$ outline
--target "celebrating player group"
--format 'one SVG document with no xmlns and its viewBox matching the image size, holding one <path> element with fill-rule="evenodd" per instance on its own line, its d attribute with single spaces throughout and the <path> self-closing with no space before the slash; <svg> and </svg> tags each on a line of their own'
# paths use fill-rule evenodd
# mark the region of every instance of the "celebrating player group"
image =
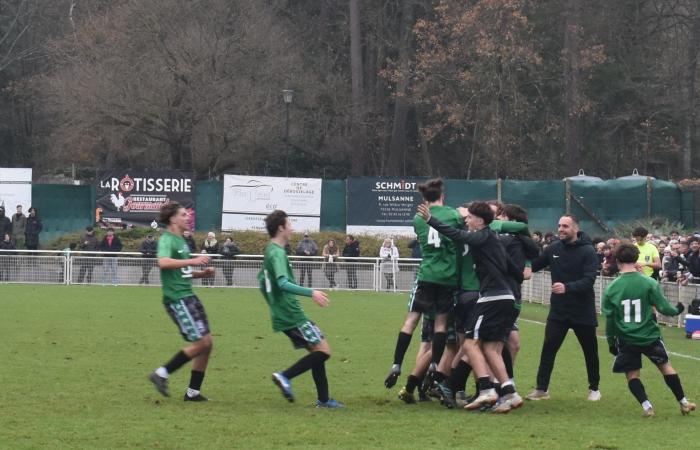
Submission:
<svg viewBox="0 0 700 450">
<path fill-rule="evenodd" d="M 533 401 L 550 400 L 548 385 L 558 351 L 569 329 L 574 330 L 584 355 L 589 387 L 588 401 L 601 401 L 594 287 L 599 262 L 589 239 L 580 231 L 576 216 L 563 215 L 558 222 L 558 240 L 541 252 L 529 235 L 527 211 L 517 205 L 504 205 L 494 201 L 475 201 L 455 209 L 445 205 L 444 185 L 441 179 L 431 179 L 418 186 L 423 198 L 413 222 L 423 256 L 408 303 L 408 311 L 396 340 L 393 363 L 383 383 L 391 390 L 401 378 L 403 362 L 415 329 L 421 324 L 421 342 L 413 368 L 397 397 L 407 404 L 438 398 L 445 407 L 505 414 L 524 405 L 525 401 L 516 390 L 514 367 L 520 344 L 517 322 L 521 306 L 521 284 L 534 272 L 548 267 L 551 272 L 551 305 L 545 329 L 535 389 L 523 398 Z M 624 242 L 615 251 L 621 274 L 605 291 L 602 302 L 609 348 L 615 356 L 613 372 L 625 373 L 630 391 L 642 406 L 644 418 L 656 415 L 640 381 L 641 355 L 645 355 L 657 366 L 678 402 L 682 414 L 689 414 L 697 406 L 686 399 L 679 376 L 670 364 L 654 314 L 654 308 L 667 316 L 683 313 L 683 305 L 671 306 L 662 294 L 658 283 L 637 271 L 638 246 Z M 259 277 L 261 293 L 269 307 L 273 330 L 285 333 L 295 347 L 309 352 L 286 370 L 272 373 L 271 378 L 287 401 L 295 401 L 290 380 L 310 370 L 317 390 L 317 408 L 343 408 L 343 404 L 330 398 L 325 363 L 331 355 L 330 347 L 319 327 L 303 312 L 297 296 L 308 296 L 322 308 L 330 305 L 326 293 L 298 286 L 284 248 L 292 238 L 292 224 L 284 211 L 275 210 L 264 219 L 270 238 Z M 161 394 L 168 396 L 167 375 L 193 360 L 192 379 L 184 397 L 185 401 L 206 401 L 200 390 L 212 345 L 205 309 L 192 291 L 192 278 L 213 276 L 213 267 L 194 272 L 191 266 L 208 264 L 208 257 L 191 258 L 181 236 L 186 226 L 186 211 L 177 204 L 164 205 L 160 219 L 168 231 L 159 244 L 158 254 L 166 310 L 190 344 L 150 375 L 150 380 Z M 475 386 L 473 395 L 467 395 L 467 379 L 473 371 Z"/>
</svg>

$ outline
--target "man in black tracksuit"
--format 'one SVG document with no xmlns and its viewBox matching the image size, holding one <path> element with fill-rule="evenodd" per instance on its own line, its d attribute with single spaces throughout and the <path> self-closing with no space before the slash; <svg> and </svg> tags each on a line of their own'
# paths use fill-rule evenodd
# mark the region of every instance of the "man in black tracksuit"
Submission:
<svg viewBox="0 0 700 450">
<path fill-rule="evenodd" d="M 598 259 L 592 243 L 579 229 L 578 219 L 571 215 L 565 215 L 560 218 L 558 225 L 559 241 L 554 242 L 543 251 L 532 263 L 533 273 L 549 266 L 551 271 L 552 285 L 551 304 L 547 321 L 537 377 L 537 387 L 526 398 L 530 400 L 549 399 L 548 388 L 557 352 L 561 346 L 569 329 L 573 329 L 583 350 L 587 370 L 589 385 L 588 400 L 595 401 L 600 400 L 600 392 L 598 388 L 600 378 L 596 331 L 597 323 L 594 288 L 598 267 Z"/>
</svg>

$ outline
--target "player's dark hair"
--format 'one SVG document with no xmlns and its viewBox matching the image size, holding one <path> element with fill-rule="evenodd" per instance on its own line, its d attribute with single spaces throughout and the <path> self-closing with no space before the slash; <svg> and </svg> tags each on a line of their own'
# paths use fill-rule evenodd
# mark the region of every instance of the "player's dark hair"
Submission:
<svg viewBox="0 0 700 450">
<path fill-rule="evenodd" d="M 561 217 L 566 217 L 572 220 L 572 222 L 576 224 L 577 226 L 580 225 L 578 218 L 575 215 L 571 214 L 565 214 Z"/>
<path fill-rule="evenodd" d="M 350 238 L 351 241 L 354 241 L 355 239 L 355 238 L 352 234 L 348 234 L 347 237 Z"/>
<path fill-rule="evenodd" d="M 285 211 L 279 210 L 275 210 L 265 217 L 265 223 L 267 231 L 270 237 L 274 238 L 277 234 L 280 226 L 284 226 L 288 217 Z"/>
<path fill-rule="evenodd" d="M 639 237 L 644 238 L 648 235 L 648 231 L 646 228 L 639 226 L 641 227 L 637 227 L 633 230 L 632 235 L 634 237 Z"/>
<path fill-rule="evenodd" d="M 507 204 L 503 206 L 503 214 L 511 221 L 519 222 L 527 224 L 528 222 L 528 216 L 527 212 L 524 208 L 519 205 L 515 204 Z"/>
<path fill-rule="evenodd" d="M 616 246 L 614 252 L 615 258 L 619 263 L 629 264 L 636 263 L 638 259 L 639 255 L 639 250 L 636 245 L 633 244 L 628 241 L 623 241 Z"/>
<path fill-rule="evenodd" d="M 172 201 L 162 205 L 160 208 L 159 215 L 157 221 L 165 226 L 168 226 L 172 217 L 177 213 L 180 208 L 183 208 L 178 202 Z"/>
<path fill-rule="evenodd" d="M 502 214 L 503 214 L 504 204 L 501 202 L 497 200 L 489 200 L 485 202 L 490 206 L 494 206 L 496 209 L 494 216 L 498 216 Z"/>
<path fill-rule="evenodd" d="M 443 193 L 444 185 L 444 181 L 440 178 L 428 180 L 424 183 L 418 185 L 418 190 L 422 195 L 424 200 L 430 202 L 434 202 L 439 200 Z"/>
<path fill-rule="evenodd" d="M 491 208 L 488 203 L 484 202 L 480 202 L 476 201 L 471 203 L 468 209 L 470 214 L 482 218 L 484 222 L 487 226 L 492 222 L 494 218 L 494 214 Z"/>
</svg>

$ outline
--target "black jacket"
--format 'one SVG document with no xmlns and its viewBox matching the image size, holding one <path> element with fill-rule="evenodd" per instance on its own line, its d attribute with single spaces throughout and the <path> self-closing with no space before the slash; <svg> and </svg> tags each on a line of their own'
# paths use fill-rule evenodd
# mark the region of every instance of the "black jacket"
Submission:
<svg viewBox="0 0 700 450">
<path fill-rule="evenodd" d="M 342 252 L 342 256 L 347 257 L 360 257 L 359 241 L 356 240 L 348 244 L 345 245 Z"/>
<path fill-rule="evenodd" d="M 4 212 L 0 213 L 0 240 L 4 240 L 5 233 L 6 234 L 10 234 L 8 235 L 12 236 L 12 225 L 11 221 L 8 217 L 4 216 Z"/>
<path fill-rule="evenodd" d="M 122 248 L 122 244 L 119 238 L 115 234 L 110 246 L 108 243 L 106 235 L 102 240 L 100 244 L 100 251 L 105 252 L 121 252 Z"/>
<path fill-rule="evenodd" d="M 700 251 L 696 251 L 694 252 L 690 251 L 685 258 L 688 271 L 691 273 L 694 278 L 700 277 Z"/>
<path fill-rule="evenodd" d="M 233 243 L 225 243 L 220 247 L 220 252 L 224 259 L 235 259 L 235 256 L 241 253 L 240 248 Z"/>
<path fill-rule="evenodd" d="M 28 248 L 32 246 L 38 247 L 39 241 L 39 235 L 43 229 L 43 225 L 41 221 L 38 216 L 34 216 L 30 215 L 27 218 L 25 233 L 25 243 Z"/>
<path fill-rule="evenodd" d="M 516 270 L 521 273 L 524 271 L 527 261 L 531 261 L 539 256 L 539 248 L 531 237 L 523 235 L 516 235 L 503 233 L 498 235 L 506 250 L 507 254 L 511 260 Z M 521 300 L 521 283 L 515 283 L 513 290 L 516 300 Z"/>
<path fill-rule="evenodd" d="M 584 233 L 579 232 L 577 240 L 572 243 L 565 243 L 560 240 L 555 241 L 545 248 L 542 254 L 532 262 L 533 273 L 546 267 L 550 267 L 552 283 L 563 283 L 565 287 L 565 294 L 551 294 L 550 300 L 551 304 L 549 312 L 548 320 L 568 321 L 572 323 L 597 326 L 594 286 L 598 269 L 598 258 L 590 240 Z"/>
<path fill-rule="evenodd" d="M 157 253 L 157 241 L 154 239 L 150 240 L 145 238 L 140 245 L 139 251 L 142 253 L 143 257 L 150 258 L 155 258 Z"/>
</svg>

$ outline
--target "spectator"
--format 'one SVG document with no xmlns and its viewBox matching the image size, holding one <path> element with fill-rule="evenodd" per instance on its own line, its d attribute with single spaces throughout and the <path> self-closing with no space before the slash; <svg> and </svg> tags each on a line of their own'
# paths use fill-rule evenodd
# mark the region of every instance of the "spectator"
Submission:
<svg viewBox="0 0 700 450">
<path fill-rule="evenodd" d="M 26 223 L 25 240 L 27 250 L 37 250 L 39 246 L 39 235 L 43 229 L 43 225 L 38 215 L 37 209 L 31 206 L 28 211 L 29 213 Z"/>
<path fill-rule="evenodd" d="M 223 272 L 226 279 L 227 286 L 233 286 L 233 279 L 234 265 L 233 261 L 236 255 L 240 254 L 241 252 L 239 248 L 233 241 L 232 236 L 227 236 L 224 243 L 221 247 L 220 252 L 224 260 L 223 263 Z"/>
<path fill-rule="evenodd" d="M 297 246 L 296 251 L 296 256 L 316 256 L 318 251 L 317 245 L 314 240 L 310 238 L 308 233 L 304 232 L 304 237 Z M 303 286 L 306 277 L 307 285 L 309 287 L 313 286 L 312 271 L 312 263 L 303 261 L 300 264 L 300 276 L 299 285 Z"/>
<path fill-rule="evenodd" d="M 183 233 L 183 238 L 186 242 L 189 248 L 191 254 L 197 253 L 197 249 L 195 241 L 190 230 L 185 230 Z"/>
<path fill-rule="evenodd" d="M 141 244 L 139 250 L 142 255 L 142 257 L 140 261 L 142 269 L 142 276 L 138 284 L 149 284 L 149 277 L 151 269 L 155 266 L 153 261 L 156 257 L 157 251 L 157 242 L 152 234 L 148 234 Z"/>
<path fill-rule="evenodd" d="M 14 261 L 10 258 L 4 257 L 0 257 L 0 281 L 10 281 L 12 277 L 11 276 L 11 272 L 14 265 Z M 12 242 L 10 233 L 5 233 L 2 241 L 0 241 L 0 249 L 0 255 L 12 255 L 12 252 L 5 252 L 1 251 L 2 250 L 14 250 L 15 247 Z"/>
<path fill-rule="evenodd" d="M 200 253 L 205 254 L 214 255 L 219 253 L 219 245 L 214 232 L 208 232 L 206 240 L 202 244 L 201 248 Z M 202 285 L 207 286 L 214 286 L 215 277 L 208 277 L 206 278 L 202 278 Z"/>
<path fill-rule="evenodd" d="M 421 259 L 422 257 L 420 245 L 416 235 L 416 237 L 409 242 L 408 246 L 411 250 L 411 258 L 414 259 Z"/>
<path fill-rule="evenodd" d="M 77 283 L 83 283 L 87 275 L 87 282 L 88 284 L 92 283 L 92 279 L 95 262 L 94 255 L 82 255 L 77 259 L 80 269 L 77 280 Z M 94 229 L 91 225 L 86 228 L 86 233 L 78 247 L 79 251 L 94 252 L 99 250 L 99 245 L 95 235 Z"/>
<path fill-rule="evenodd" d="M 12 223 L 9 218 L 5 216 L 5 208 L 2 206 L 0 206 L 0 235 L 4 236 L 6 234 L 10 234 L 12 237 Z"/>
<path fill-rule="evenodd" d="M 360 245 L 359 241 L 355 239 L 354 235 L 348 235 L 345 240 L 345 245 L 342 252 L 342 257 L 348 257 L 355 258 L 360 256 Z M 348 287 L 351 289 L 356 289 L 358 284 L 357 278 L 356 267 L 352 264 L 347 265 L 347 277 Z"/>
<path fill-rule="evenodd" d="M 118 236 L 114 235 L 114 228 L 108 228 L 105 236 L 100 244 L 100 251 L 107 253 L 116 253 L 121 252 L 123 246 Z M 109 281 L 116 286 L 118 281 L 117 272 L 117 260 L 115 259 L 116 255 L 104 255 L 104 263 L 103 284 L 105 284 Z"/>
<path fill-rule="evenodd" d="M 602 265 L 602 275 L 609 277 L 615 276 L 619 272 L 617 262 L 614 255 L 613 248 L 612 248 L 606 244 L 603 250 L 604 259 Z"/>
<path fill-rule="evenodd" d="M 661 269 L 661 262 L 658 250 L 653 244 L 647 241 L 648 231 L 643 227 L 636 227 L 632 233 L 632 237 L 639 251 L 639 259 L 637 265 L 638 270 L 646 276 L 652 277 L 655 269 Z"/>
<path fill-rule="evenodd" d="M 287 243 L 284 248 L 285 252 L 288 256 L 292 255 L 292 251 L 290 243 Z"/>
<path fill-rule="evenodd" d="M 337 285 L 335 281 L 335 275 L 338 270 L 337 267 L 337 263 L 335 262 L 340 255 L 340 249 L 336 244 L 334 239 L 330 239 L 324 247 L 322 251 L 322 256 L 325 258 L 324 273 L 326 277 L 329 282 L 330 288 L 335 288 Z"/>
<path fill-rule="evenodd" d="M 604 242 L 601 241 L 595 244 L 596 254 L 598 258 L 599 262 L 599 269 L 602 269 L 602 266 L 605 258 L 604 253 L 604 251 L 607 246 L 608 245 Z"/>
<path fill-rule="evenodd" d="M 393 239 L 386 238 L 383 243 L 382 247 L 380 249 L 379 256 L 382 261 L 380 265 L 380 271 L 383 273 L 387 283 L 386 288 L 387 291 L 395 290 L 396 287 L 395 282 L 395 276 L 398 271 L 398 263 L 399 253 L 393 242 Z"/>
<path fill-rule="evenodd" d="M 672 246 L 668 246 L 664 251 L 664 255 L 662 261 L 661 281 L 676 282 L 677 280 L 677 276 L 679 268 L 679 263 L 677 250 L 673 250 Z"/>
<path fill-rule="evenodd" d="M 687 272 L 689 272 L 688 279 L 695 284 L 700 283 L 700 240 L 694 236 L 689 239 L 690 248 L 686 256 Z"/>
<path fill-rule="evenodd" d="M 532 234 L 532 238 L 536 245 L 537 245 L 541 254 L 544 245 L 544 241 L 543 236 L 541 231 L 534 231 Z"/>
<path fill-rule="evenodd" d="M 553 241 L 555 241 L 555 237 L 553 233 L 551 232 L 547 232 L 544 236 L 544 240 L 543 249 L 547 247 L 552 244 Z"/>
<path fill-rule="evenodd" d="M 17 205 L 16 209 L 16 213 L 12 217 L 12 238 L 14 243 L 17 248 L 23 248 L 25 244 L 25 236 L 27 221 L 27 217 L 23 214 L 21 205 Z"/>
<path fill-rule="evenodd" d="M 678 240 L 679 238 L 679 232 L 676 230 L 672 230 L 670 233 L 670 237 L 669 235 L 670 240 Z"/>
</svg>

